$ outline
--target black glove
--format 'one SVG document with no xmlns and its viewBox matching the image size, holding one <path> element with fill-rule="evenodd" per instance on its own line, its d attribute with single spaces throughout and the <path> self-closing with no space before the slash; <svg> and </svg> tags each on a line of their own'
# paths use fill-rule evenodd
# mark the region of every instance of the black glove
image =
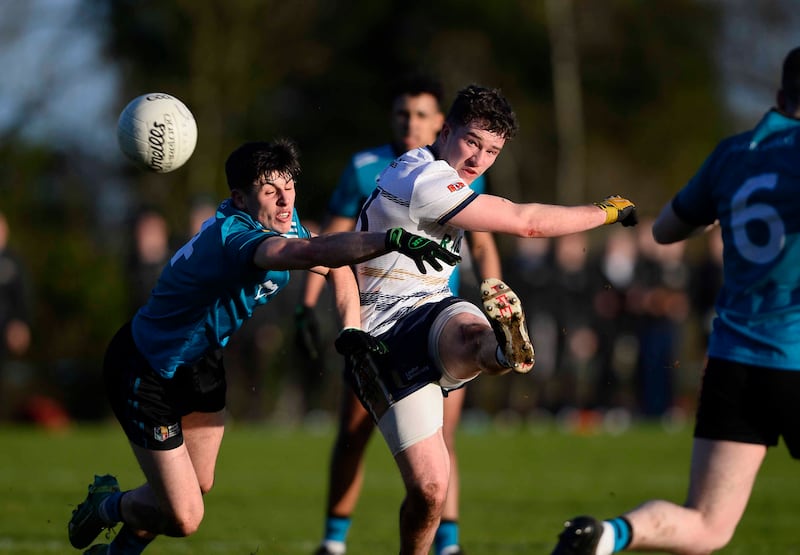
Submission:
<svg viewBox="0 0 800 555">
<path fill-rule="evenodd" d="M 398 252 L 413 259 L 421 273 L 425 275 L 426 271 L 423 262 L 426 262 L 437 271 L 441 271 L 442 267 L 438 260 L 440 260 L 452 266 L 460 261 L 461 257 L 448 251 L 429 239 L 418 236 L 398 227 L 387 230 L 386 238 L 386 246 L 388 250 Z"/>
<path fill-rule="evenodd" d="M 593 203 L 606 212 L 606 219 L 605 224 L 612 224 L 619 221 L 624 227 L 635 226 L 638 222 L 638 217 L 634 203 L 629 200 L 617 195 L 607 197 L 600 202 Z"/>
<path fill-rule="evenodd" d="M 319 359 L 322 348 L 322 342 L 318 319 L 313 308 L 300 304 L 295 308 L 295 342 L 298 349 L 307 356 L 310 360 L 315 361 Z"/>
<path fill-rule="evenodd" d="M 384 343 L 368 333 L 358 328 L 349 327 L 343 329 L 339 334 L 334 343 L 337 352 L 344 356 L 356 356 L 369 353 L 382 355 L 388 353 L 388 348 Z"/>
</svg>

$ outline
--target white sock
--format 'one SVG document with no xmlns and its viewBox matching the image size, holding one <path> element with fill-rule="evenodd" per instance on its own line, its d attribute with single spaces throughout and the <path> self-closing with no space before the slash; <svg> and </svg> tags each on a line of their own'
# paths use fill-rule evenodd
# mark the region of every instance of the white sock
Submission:
<svg viewBox="0 0 800 555">
<path fill-rule="evenodd" d="M 603 521 L 602 525 L 603 525 L 601 536 L 595 551 L 595 555 L 611 555 L 614 553 L 615 537 L 614 530 L 610 523 Z"/>
<path fill-rule="evenodd" d="M 344 555 L 346 552 L 346 545 L 344 542 L 332 540 L 324 540 L 322 543 L 327 549 L 331 553 L 338 555 Z"/>
</svg>

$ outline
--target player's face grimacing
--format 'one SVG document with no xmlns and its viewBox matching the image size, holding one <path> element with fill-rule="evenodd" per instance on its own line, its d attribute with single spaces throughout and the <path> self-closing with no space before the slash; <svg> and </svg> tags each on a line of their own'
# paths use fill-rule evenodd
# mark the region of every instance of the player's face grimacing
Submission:
<svg viewBox="0 0 800 555">
<path fill-rule="evenodd" d="M 244 205 L 242 209 L 267 228 L 283 233 L 290 232 L 296 192 L 294 180 L 289 177 L 277 174 L 271 174 L 263 179 L 261 185 L 253 188 L 249 193 L 240 196 Z"/>
<path fill-rule="evenodd" d="M 394 102 L 392 108 L 392 131 L 396 146 L 406 151 L 432 144 L 443 125 L 444 116 L 439 109 L 436 98 L 427 92 L 416 96 L 406 95 L 399 96 Z"/>
<path fill-rule="evenodd" d="M 443 128 L 442 133 L 443 142 L 440 154 L 441 158 L 457 171 L 460 176 L 468 185 L 493 165 L 506 142 L 505 138 L 481 128 L 473 122 L 464 126 L 453 128 L 447 125 Z"/>
</svg>

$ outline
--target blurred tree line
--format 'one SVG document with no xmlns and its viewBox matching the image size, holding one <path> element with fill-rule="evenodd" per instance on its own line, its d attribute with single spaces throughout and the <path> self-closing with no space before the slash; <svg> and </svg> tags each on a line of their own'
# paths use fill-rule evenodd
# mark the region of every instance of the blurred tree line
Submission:
<svg viewBox="0 0 800 555">
<path fill-rule="evenodd" d="M 521 201 L 559 202 L 560 160 L 570 160 L 567 169 L 579 165 L 572 202 L 589 202 L 611 193 L 631 195 L 645 213 L 653 213 L 691 174 L 720 137 L 729 131 L 713 55 L 719 30 L 719 4 L 700 1 L 638 2 L 626 0 L 567 1 L 477 0 L 404 1 L 268 0 L 170 0 L 79 0 L 104 40 L 104 56 L 123 76 L 116 100 L 118 111 L 134 96 L 163 90 L 179 97 L 194 111 L 200 135 L 194 155 L 185 167 L 166 175 L 144 173 L 127 164 L 118 153 L 102 159 L 92 153 L 17 142 L 12 129 L 0 145 L 0 190 L 12 230 L 12 244 L 25 254 L 34 278 L 36 297 L 33 361 L 50 372 L 62 361 L 82 360 L 93 372 L 110 336 L 128 315 L 124 274 L 124 250 L 128 242 L 126 216 L 139 205 L 155 206 L 166 214 L 173 230 L 187 229 L 191 199 L 228 196 L 222 166 L 229 151 L 243 141 L 288 136 L 299 142 L 305 171 L 299 182 L 297 208 L 304 219 L 318 220 L 348 158 L 354 151 L 388 140 L 388 92 L 396 76 L 416 70 L 439 74 L 450 94 L 472 82 L 502 88 L 520 117 L 521 130 L 489 175 L 491 192 Z M 577 75 L 577 101 L 554 97 L 554 75 Z M 116 113 L 92 125 L 116 126 Z M 562 128 L 556 118 L 557 108 L 569 123 Z"/>
</svg>

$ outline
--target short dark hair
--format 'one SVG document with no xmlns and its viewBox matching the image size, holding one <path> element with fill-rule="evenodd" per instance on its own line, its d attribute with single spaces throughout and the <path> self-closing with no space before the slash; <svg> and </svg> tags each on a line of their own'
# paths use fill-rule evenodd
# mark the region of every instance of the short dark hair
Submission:
<svg viewBox="0 0 800 555">
<path fill-rule="evenodd" d="M 436 100 L 440 108 L 444 100 L 444 88 L 440 80 L 426 73 L 411 73 L 403 76 L 394 83 L 390 91 L 390 102 L 394 102 L 398 98 L 405 95 L 414 96 L 418 96 L 424 94 L 431 94 Z"/>
<path fill-rule="evenodd" d="M 275 173 L 294 180 L 300 175 L 299 153 L 296 145 L 292 140 L 280 138 L 270 142 L 257 141 L 244 143 L 232 152 L 227 159 L 225 165 L 225 171 L 228 185 L 230 190 L 238 189 L 246 192 L 261 182 L 263 178 Z"/>
<path fill-rule="evenodd" d="M 510 105 L 499 89 L 491 89 L 473 84 L 459 91 L 446 117 L 447 124 L 451 127 L 461 127 L 475 122 L 483 129 L 499 135 L 505 139 L 511 139 L 516 133 L 518 129 L 517 118 Z"/>
<path fill-rule="evenodd" d="M 784 61 L 782 71 L 782 79 L 781 84 L 783 92 L 789 102 L 795 105 L 800 105 L 800 47 L 796 47 L 788 53 Z"/>
</svg>

